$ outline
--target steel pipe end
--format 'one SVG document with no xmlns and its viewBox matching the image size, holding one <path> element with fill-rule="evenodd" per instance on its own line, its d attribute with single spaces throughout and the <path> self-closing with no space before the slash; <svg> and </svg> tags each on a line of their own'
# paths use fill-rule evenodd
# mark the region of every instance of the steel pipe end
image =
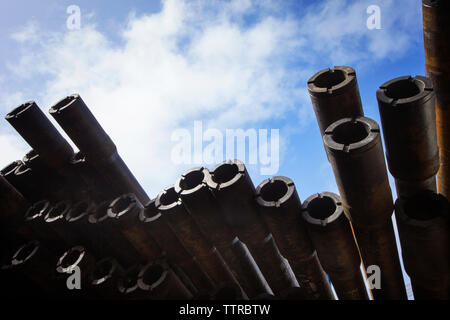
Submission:
<svg viewBox="0 0 450 320">
<path fill-rule="evenodd" d="M 187 170 L 189 171 L 184 172 L 174 185 L 175 191 L 178 194 L 182 197 L 184 196 L 188 196 L 199 191 L 199 190 L 203 188 L 207 188 L 207 185 L 205 181 L 205 175 L 209 175 L 209 171 L 203 167 L 197 167 Z"/>
<path fill-rule="evenodd" d="M 256 200 L 259 205 L 265 207 L 280 207 L 284 204 L 294 195 L 295 191 L 295 184 L 290 178 L 282 176 L 275 176 L 275 177 L 267 179 L 262 182 L 257 186 L 256 191 Z"/>
<path fill-rule="evenodd" d="M 60 201 L 53 206 L 44 217 L 45 222 L 50 223 L 57 221 L 61 221 L 61 220 L 65 219 L 66 214 L 68 213 L 71 207 L 70 203 L 66 201 Z"/>
<path fill-rule="evenodd" d="M 210 175 L 205 177 L 205 181 L 210 189 L 219 190 L 225 189 L 233 185 L 242 179 L 246 176 L 246 171 L 245 164 L 241 161 L 236 159 L 234 160 L 226 160 L 218 164 L 210 171 Z"/>
<path fill-rule="evenodd" d="M 14 254 L 10 262 L 10 266 L 12 267 L 26 263 L 29 260 L 37 253 L 40 247 L 40 243 L 36 240 L 33 240 L 26 243 L 19 248 Z"/>
<path fill-rule="evenodd" d="M 135 265 L 127 269 L 123 275 L 119 277 L 117 287 L 118 285 L 118 291 L 122 294 L 126 295 L 131 294 L 139 290 L 138 282 L 138 278 L 141 267 L 140 265 Z"/>
<path fill-rule="evenodd" d="M 323 138 L 323 140 L 327 150 L 335 154 L 353 154 L 363 152 L 371 148 L 380 142 L 380 129 L 376 121 L 366 117 L 357 117 L 355 118 L 343 118 L 331 124 L 325 131 Z"/>
<path fill-rule="evenodd" d="M 139 220 L 144 223 L 150 223 L 158 220 L 162 215 L 157 209 L 155 203 L 155 199 L 153 199 L 145 206 L 144 210 L 141 211 L 139 215 Z"/>
<path fill-rule="evenodd" d="M 303 218 L 306 222 L 310 224 L 324 227 L 332 223 L 338 219 L 344 212 L 342 204 L 340 197 L 336 194 L 329 192 L 324 192 L 312 195 L 305 200 L 302 205 L 301 209 Z"/>
<path fill-rule="evenodd" d="M 111 201 L 102 201 L 88 217 L 88 219 L 89 223 L 94 224 L 101 223 L 105 221 L 109 218 L 108 214 L 108 210 L 111 203 Z"/>
<path fill-rule="evenodd" d="M 92 273 L 91 285 L 96 286 L 100 285 L 108 281 L 113 278 L 117 271 L 121 269 L 121 267 L 115 258 L 105 258 L 97 262 Z"/>
<path fill-rule="evenodd" d="M 49 113 L 53 115 L 61 112 L 68 108 L 74 104 L 78 101 L 82 99 L 81 98 L 79 94 L 75 93 L 64 98 L 59 101 L 49 109 Z"/>
<path fill-rule="evenodd" d="M 423 0 L 422 2 L 423 6 L 424 6 L 437 9 L 444 9 L 449 10 L 450 8 L 450 3 L 447 1 L 449 0 Z"/>
<path fill-rule="evenodd" d="M 65 216 L 66 221 L 69 222 L 74 222 L 79 221 L 86 218 L 87 217 L 95 210 L 95 205 L 89 201 L 83 200 L 72 205 L 70 209 Z"/>
<path fill-rule="evenodd" d="M 132 216 L 134 215 L 139 216 L 144 209 L 143 205 L 140 202 L 137 198 L 135 194 L 129 193 L 120 196 L 113 200 L 107 210 L 107 214 L 109 218 L 115 219 L 119 219 L 123 216 L 128 215 Z"/>
<path fill-rule="evenodd" d="M 56 270 L 59 273 L 71 273 L 75 266 L 78 266 L 85 256 L 86 255 L 86 251 L 84 247 L 80 246 L 75 246 L 66 251 L 59 259 L 57 263 Z"/>
<path fill-rule="evenodd" d="M 39 154 L 33 149 L 26 153 L 22 160 L 22 162 L 29 166 L 35 160 L 39 158 Z"/>
<path fill-rule="evenodd" d="M 15 172 L 17 168 L 18 168 L 24 163 L 20 160 L 16 160 L 7 165 L 0 171 L 1 175 L 7 178 L 7 177 Z"/>
<path fill-rule="evenodd" d="M 50 202 L 47 200 L 40 200 L 29 207 L 29 208 L 26 212 L 24 217 L 25 221 L 29 221 L 34 220 L 45 217 L 51 208 Z"/>
<path fill-rule="evenodd" d="M 25 113 L 28 110 L 34 108 L 39 108 L 35 102 L 36 101 L 28 101 L 20 105 L 8 113 L 5 117 L 5 119 L 9 122 L 14 121 L 15 118 L 19 118 L 21 114 Z"/>
<path fill-rule="evenodd" d="M 178 194 L 175 190 L 175 188 L 173 185 L 166 188 L 161 192 L 158 195 L 155 200 L 155 205 L 158 210 L 166 211 L 177 207 L 182 206 L 182 202 Z"/>
<path fill-rule="evenodd" d="M 315 74 L 308 80 L 307 84 L 308 90 L 311 95 L 325 95 L 338 94 L 343 91 L 344 91 L 350 86 L 354 86 L 356 83 L 356 73 L 354 69 L 350 67 L 346 66 L 336 66 L 333 68 L 327 68 L 320 71 Z"/>
<path fill-rule="evenodd" d="M 143 266 L 139 273 L 138 278 L 138 284 L 139 288 L 145 291 L 152 291 L 157 289 L 164 282 L 168 275 L 168 267 L 165 263 L 161 262 L 153 262 L 147 264 Z"/>
<path fill-rule="evenodd" d="M 380 108 L 394 107 L 401 108 L 414 106 L 414 105 L 423 103 L 434 97 L 433 86 L 432 81 L 426 77 L 420 76 L 413 77 L 409 76 L 402 76 L 388 81 L 382 84 L 377 91 L 376 94 L 377 99 L 380 103 Z"/>
</svg>

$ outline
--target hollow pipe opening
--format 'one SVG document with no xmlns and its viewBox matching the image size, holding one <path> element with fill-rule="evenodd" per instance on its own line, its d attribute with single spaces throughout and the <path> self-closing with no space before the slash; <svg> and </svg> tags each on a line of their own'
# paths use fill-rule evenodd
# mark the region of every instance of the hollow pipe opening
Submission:
<svg viewBox="0 0 450 320">
<path fill-rule="evenodd" d="M 17 117 L 23 112 L 27 110 L 32 107 L 35 103 L 34 101 L 29 101 L 20 105 L 7 114 L 5 118 L 7 119 Z"/>
<path fill-rule="evenodd" d="M 59 265 L 63 271 L 64 272 L 77 265 L 83 258 L 85 254 L 84 248 L 80 247 L 73 247 L 62 256 L 59 262 Z"/>
<path fill-rule="evenodd" d="M 93 283 L 95 284 L 99 284 L 105 281 L 106 281 L 106 279 L 110 278 L 113 273 L 115 269 L 115 265 L 114 260 L 110 258 L 107 258 L 100 261 L 95 265 L 93 273 Z"/>
<path fill-rule="evenodd" d="M 307 209 L 308 212 L 311 217 L 316 219 L 323 220 L 328 218 L 332 215 L 333 215 L 336 210 L 337 207 L 335 202 L 331 198 L 327 197 L 322 197 L 320 198 L 319 197 L 312 199 L 309 203 Z"/>
<path fill-rule="evenodd" d="M 144 285 L 150 286 L 157 285 L 159 281 L 161 281 L 164 275 L 165 270 L 162 265 L 157 264 L 153 264 L 145 269 L 144 273 L 141 276 Z"/>
<path fill-rule="evenodd" d="M 35 203 L 29 208 L 25 214 L 25 220 L 32 220 L 37 218 L 45 214 L 49 208 L 50 206 L 50 202 L 46 200 L 42 200 Z"/>
<path fill-rule="evenodd" d="M 57 112 L 66 107 L 70 105 L 73 101 L 77 99 L 79 97 L 76 95 L 72 95 L 64 98 L 51 107 L 50 112 Z"/>
<path fill-rule="evenodd" d="M 416 81 L 411 79 L 403 79 L 393 82 L 387 86 L 385 92 L 388 97 L 396 100 L 401 99 L 413 97 L 423 91 L 424 87 L 424 83 L 420 81 Z"/>
<path fill-rule="evenodd" d="M 223 163 L 223 164 L 215 168 L 215 170 L 211 173 L 213 181 L 218 184 L 225 183 L 231 180 L 239 173 L 239 169 L 237 165 L 233 163 Z"/>
<path fill-rule="evenodd" d="M 161 204 L 164 206 L 167 206 L 178 201 L 179 197 L 174 187 L 169 187 L 171 188 L 168 188 L 161 194 L 159 199 Z"/>
<path fill-rule="evenodd" d="M 346 80 L 346 74 L 343 70 L 335 69 L 331 69 L 321 74 L 315 79 L 314 84 L 316 86 L 320 88 L 325 88 L 330 89 Z"/>
<path fill-rule="evenodd" d="M 39 247 L 39 242 L 37 241 L 30 241 L 19 248 L 16 252 L 13 257 L 12 264 L 15 265 L 23 263 L 30 259 L 37 251 Z"/>
<path fill-rule="evenodd" d="M 288 187 L 285 182 L 284 182 L 280 180 L 271 180 L 271 181 L 263 186 L 260 191 L 260 195 L 262 199 L 269 202 L 276 201 L 280 200 L 288 191 Z"/>
<path fill-rule="evenodd" d="M 82 201 L 77 203 L 72 207 L 67 216 L 67 220 L 70 221 L 74 221 L 79 219 L 88 214 L 90 210 L 90 204 L 86 201 Z"/>
<path fill-rule="evenodd" d="M 51 222 L 64 217 L 65 213 L 67 212 L 69 208 L 69 204 L 63 201 L 62 201 L 53 206 L 49 211 L 45 217 L 45 219 L 47 222 Z"/>
<path fill-rule="evenodd" d="M 404 203 L 404 212 L 406 216 L 413 219 L 423 221 L 430 220 L 440 216 L 443 209 L 442 204 L 442 200 L 438 194 L 431 192 L 425 192 L 417 194 L 413 197 L 408 198 Z"/>
<path fill-rule="evenodd" d="M 200 170 L 191 171 L 185 175 L 183 177 L 180 181 L 179 185 L 182 190 L 189 190 L 194 188 L 203 183 L 204 175 L 203 169 L 198 169 Z"/>
<path fill-rule="evenodd" d="M 349 145 L 363 140 L 368 136 L 370 132 L 370 128 L 363 123 L 358 121 L 353 121 L 349 122 L 344 122 L 340 124 L 333 130 L 332 137 L 334 141 L 340 144 Z"/>
</svg>

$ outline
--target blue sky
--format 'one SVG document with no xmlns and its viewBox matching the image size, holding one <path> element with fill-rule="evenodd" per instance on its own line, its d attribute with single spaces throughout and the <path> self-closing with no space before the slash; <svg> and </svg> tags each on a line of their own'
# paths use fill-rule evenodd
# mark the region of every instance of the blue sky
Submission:
<svg viewBox="0 0 450 320">
<path fill-rule="evenodd" d="M 317 71 L 335 65 L 348 65 L 356 68 L 365 114 L 379 121 L 375 92 L 380 84 L 396 76 L 424 74 L 424 60 L 420 1 L 402 0 L 384 0 L 260 1 L 244 0 L 222 1 L 85 1 L 2 1 L 0 6 L 0 110 L 3 115 L 26 100 L 35 100 L 46 113 L 52 104 L 68 94 L 78 92 L 116 143 L 121 154 L 152 198 L 164 187 L 173 183 L 181 172 L 198 164 L 177 164 L 170 158 L 175 142 L 170 139 L 176 129 L 193 130 L 194 121 L 202 121 L 204 128 L 215 128 L 224 133 L 226 129 L 280 129 L 280 165 L 277 175 L 286 175 L 294 180 L 302 200 L 316 192 L 337 191 L 331 168 L 327 161 L 306 88 L 306 80 Z M 3 119 L 0 123 L 0 166 L 23 156 L 29 148 Z M 367 16 L 366 7 L 377 4 L 381 10 L 381 29 L 369 30 L 366 26 Z M 68 5 L 78 5 L 81 11 L 81 30 L 69 30 L 66 25 Z M 257 164 L 249 167 L 255 186 L 264 179 Z"/>
</svg>

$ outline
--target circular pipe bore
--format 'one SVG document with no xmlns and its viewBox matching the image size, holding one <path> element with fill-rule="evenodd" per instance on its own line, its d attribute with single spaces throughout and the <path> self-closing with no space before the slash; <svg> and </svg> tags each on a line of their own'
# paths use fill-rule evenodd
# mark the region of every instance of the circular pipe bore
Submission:
<svg viewBox="0 0 450 320">
<path fill-rule="evenodd" d="M 38 241 L 30 241 L 19 248 L 13 256 L 11 263 L 13 265 L 17 265 L 25 263 L 27 261 L 34 256 L 39 249 L 40 245 Z"/>
<path fill-rule="evenodd" d="M 117 198 L 112 202 L 107 210 L 108 216 L 112 218 L 119 218 L 124 215 L 127 214 L 131 215 L 135 212 L 138 216 L 143 209 L 142 205 L 139 201 L 134 194 L 130 193 L 129 194 L 125 194 Z"/>
<path fill-rule="evenodd" d="M 45 216 L 50 208 L 50 202 L 46 200 L 42 200 L 35 203 L 29 208 L 25 214 L 25 220 L 28 221 L 36 219 L 40 217 Z"/>
<path fill-rule="evenodd" d="M 136 265 L 127 270 L 124 275 L 119 278 L 118 285 L 118 291 L 124 294 L 128 294 L 138 289 L 138 278 L 140 270 L 140 266 Z"/>
<path fill-rule="evenodd" d="M 56 221 L 64 218 L 67 213 L 70 209 L 70 205 L 66 202 L 65 201 L 61 201 L 54 205 L 45 216 L 44 219 L 48 223 Z"/>
<path fill-rule="evenodd" d="M 315 86 L 319 87 L 320 88 L 325 88 L 330 89 L 346 80 L 347 77 L 345 72 L 343 70 L 337 69 L 329 69 L 328 71 L 324 72 L 317 76 L 314 82 Z"/>
<path fill-rule="evenodd" d="M 94 285 L 99 285 L 107 281 L 111 278 L 118 267 L 118 264 L 116 260 L 112 258 L 106 258 L 101 260 L 96 264 L 92 273 L 92 282 L 90 282 Z"/>
<path fill-rule="evenodd" d="M 203 183 L 204 175 L 203 168 L 197 168 L 199 169 L 194 169 L 190 171 L 183 175 L 178 184 L 181 190 L 188 190 L 193 189 L 202 184 Z"/>
<path fill-rule="evenodd" d="M 321 198 L 315 198 L 310 201 L 307 210 L 309 212 L 310 216 L 316 219 L 323 220 L 330 217 L 330 216 L 334 214 L 337 207 L 333 199 L 332 199 L 328 197 L 323 197 Z"/>
<path fill-rule="evenodd" d="M 144 267 L 140 272 L 138 278 L 138 283 L 140 288 L 147 291 L 152 290 L 159 286 L 163 282 L 167 275 L 167 270 L 161 265 L 157 263 L 151 263 Z"/>
<path fill-rule="evenodd" d="M 213 181 L 218 184 L 225 183 L 231 180 L 239 173 L 239 169 L 237 165 L 234 163 L 223 163 L 214 169 L 211 173 Z"/>
<path fill-rule="evenodd" d="M 73 205 L 69 211 L 66 216 L 66 221 L 71 222 L 77 221 L 88 215 L 92 211 L 93 207 L 89 202 L 85 201 L 81 201 Z"/>
<path fill-rule="evenodd" d="M 32 107 L 35 103 L 34 101 L 29 101 L 20 105 L 7 114 L 5 118 L 7 119 L 7 120 L 12 118 L 19 117 L 21 113 L 22 113 Z"/>
<path fill-rule="evenodd" d="M 110 201 L 104 201 L 98 205 L 93 213 L 89 215 L 88 220 L 91 223 L 99 223 L 104 221 L 109 218 L 108 213 L 108 209 L 110 205 Z"/>
<path fill-rule="evenodd" d="M 83 247 L 79 246 L 75 246 L 64 253 L 59 260 L 57 266 L 57 272 L 62 273 L 66 273 L 71 272 L 72 268 L 78 265 L 85 255 L 85 250 Z"/>
<path fill-rule="evenodd" d="M 280 180 L 270 180 L 272 181 L 268 183 L 263 186 L 262 187 L 259 191 L 259 193 L 263 200 L 268 202 L 272 202 L 280 200 L 284 196 L 286 195 L 288 191 L 288 187 L 285 182 L 284 182 Z"/>
</svg>

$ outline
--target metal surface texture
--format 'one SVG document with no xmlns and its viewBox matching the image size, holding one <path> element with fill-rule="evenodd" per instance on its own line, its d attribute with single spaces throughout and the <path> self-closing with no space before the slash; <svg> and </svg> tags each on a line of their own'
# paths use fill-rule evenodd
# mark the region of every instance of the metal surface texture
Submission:
<svg viewBox="0 0 450 320">
<path fill-rule="evenodd" d="M 322 136 L 326 128 L 332 123 L 342 118 L 351 117 L 364 116 L 355 70 L 347 66 L 336 66 L 332 68 L 323 69 L 311 77 L 308 81 L 307 86 L 321 134 Z"/>
<path fill-rule="evenodd" d="M 312 195 L 305 200 L 302 205 L 302 216 L 321 263 L 326 272 L 330 278 L 337 295 L 340 300 L 369 300 L 363 276 L 360 269 L 361 263 L 359 251 L 353 235 L 351 226 L 349 221 L 345 215 L 339 196 L 333 193 L 327 192 Z"/>
<path fill-rule="evenodd" d="M 444 0 L 422 0 L 423 27 L 423 33 L 425 53 L 425 68 L 427 77 L 431 79 L 436 97 L 436 116 L 437 140 L 439 148 L 440 162 L 440 168 L 437 176 L 438 192 L 450 199 L 450 90 L 450 29 L 447 24 L 450 20 L 450 5 L 448 1 Z"/>
<path fill-rule="evenodd" d="M 264 180 L 256 187 L 256 202 L 258 203 L 261 215 L 273 236 L 282 255 L 288 260 L 297 279 L 300 285 L 309 296 L 314 299 L 335 299 L 326 275 L 319 261 L 319 259 L 307 232 L 306 226 L 301 217 L 301 202 L 294 183 L 290 178 L 279 176 Z"/>
<path fill-rule="evenodd" d="M 329 162 L 331 163 L 345 213 L 352 223 L 353 227 L 365 267 L 376 265 L 381 269 L 381 288 L 371 290 L 375 299 L 406 299 L 406 292 L 402 274 L 391 216 L 394 208 L 391 190 L 389 185 L 379 126 L 374 120 L 364 117 L 346 118 L 336 121 L 326 129 L 323 139 Z"/>
<path fill-rule="evenodd" d="M 406 271 L 410 277 L 414 294 L 415 300 L 448 300 L 450 296 L 450 259 L 449 255 L 450 249 L 449 229 L 450 207 L 448 200 L 443 196 L 430 191 L 424 191 L 414 197 L 402 197 L 398 199 L 395 204 L 395 212 L 402 249 L 402 253 L 404 265 Z"/>
<path fill-rule="evenodd" d="M 399 196 L 413 195 L 422 190 L 429 190 L 436 191 L 436 174 L 439 168 L 439 150 L 437 145 L 435 111 L 435 99 L 431 80 L 421 76 L 403 76 L 388 81 L 382 84 L 376 92 L 381 120 L 386 150 L 386 156 L 389 170 L 395 178 L 397 192 Z"/>
<path fill-rule="evenodd" d="M 299 286 L 294 274 L 288 262 L 280 253 L 267 227 L 258 212 L 258 206 L 255 200 L 255 188 L 245 167 L 244 163 L 238 160 L 228 160 L 217 165 L 210 171 L 211 175 L 206 180 L 207 185 L 212 191 L 219 204 L 227 222 L 241 241 L 246 244 L 273 292 L 276 294 L 288 287 L 295 286 Z"/>
<path fill-rule="evenodd" d="M 184 173 L 181 177 L 175 184 L 175 190 L 184 203 L 187 210 L 192 216 L 207 237 L 220 252 L 234 273 L 245 292 L 251 297 L 264 293 L 273 293 L 251 254 L 245 244 L 238 239 L 233 231 L 226 221 L 224 215 L 206 182 L 209 176 L 209 171 L 205 168 L 200 167 L 191 169 Z"/>
</svg>

